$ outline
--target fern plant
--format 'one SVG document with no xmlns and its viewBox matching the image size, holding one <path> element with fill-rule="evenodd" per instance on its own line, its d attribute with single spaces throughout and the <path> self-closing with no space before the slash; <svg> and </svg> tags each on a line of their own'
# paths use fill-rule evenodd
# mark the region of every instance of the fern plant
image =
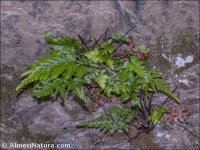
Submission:
<svg viewBox="0 0 200 150">
<path fill-rule="evenodd" d="M 131 110 L 126 108 L 121 108 L 113 107 L 108 109 L 109 116 L 106 114 L 105 113 L 103 114 L 99 117 L 93 120 L 86 121 L 79 124 L 78 127 L 96 128 L 100 128 L 104 132 L 110 132 L 111 135 L 115 133 L 116 131 L 120 129 L 123 130 L 128 133 L 128 127 L 131 122 L 135 119 L 135 115 L 134 114 Z"/>
<path fill-rule="evenodd" d="M 120 129 L 128 133 L 128 126 L 139 118 L 142 118 L 146 121 L 150 121 L 154 126 L 158 123 L 165 111 L 163 104 L 159 109 L 152 109 L 153 95 L 157 92 L 162 93 L 179 103 L 178 97 L 174 96 L 168 85 L 160 73 L 146 66 L 146 63 L 140 56 L 148 54 L 149 50 L 146 45 L 132 46 L 136 44 L 132 40 L 132 38 L 122 34 L 118 34 L 108 38 L 106 32 L 103 39 L 101 35 L 99 40 L 95 40 L 94 43 L 90 44 L 91 39 L 85 40 L 79 35 L 80 41 L 74 38 L 67 37 L 61 38 L 52 38 L 46 31 L 45 35 L 47 43 L 50 45 L 50 54 L 46 56 L 33 65 L 31 68 L 22 74 L 23 80 L 16 88 L 18 90 L 23 90 L 30 84 L 33 88 L 33 93 L 37 98 L 50 97 L 57 95 L 64 97 L 66 90 L 71 92 L 82 100 L 86 104 L 93 100 L 103 108 L 104 106 L 98 102 L 99 97 L 103 98 L 104 100 L 112 97 L 113 95 L 117 97 L 121 107 L 112 107 L 107 110 L 104 108 L 104 113 L 96 119 L 82 122 L 78 127 L 99 128 L 106 132 L 113 134 Z M 127 48 L 127 51 L 122 54 L 120 48 L 122 45 Z M 99 89 L 99 93 L 92 92 L 94 88 Z M 131 107 L 127 108 L 129 105 L 130 102 Z M 135 112 L 138 112 L 136 116 Z"/>
</svg>

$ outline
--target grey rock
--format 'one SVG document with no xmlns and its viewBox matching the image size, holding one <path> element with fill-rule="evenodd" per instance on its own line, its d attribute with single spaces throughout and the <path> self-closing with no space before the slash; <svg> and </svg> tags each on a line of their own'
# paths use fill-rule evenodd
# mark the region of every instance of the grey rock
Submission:
<svg viewBox="0 0 200 150">
<path fill-rule="evenodd" d="M 70 149 L 91 149 L 93 145 L 92 140 L 92 136 L 85 136 L 85 133 L 88 133 L 88 131 L 84 132 L 77 131 L 73 133 L 62 134 L 64 135 L 59 136 L 55 139 L 55 143 L 58 144 L 70 144 Z"/>
<path fill-rule="evenodd" d="M 189 146 L 188 147 L 192 145 L 190 139 L 189 140 L 188 136 L 186 132 L 183 132 L 182 136 L 185 146 Z"/>
<path fill-rule="evenodd" d="M 32 96 L 28 95 L 23 95 L 23 96 L 19 98 L 18 102 L 16 103 L 14 107 L 15 107 L 16 113 L 17 113 L 31 107 L 39 105 L 37 103 L 37 102 Z"/>
<path fill-rule="evenodd" d="M 19 131 L 23 129 L 23 126 L 21 120 L 18 115 L 15 115 L 9 118 L 8 119 L 13 126 L 14 126 L 17 131 Z"/>
<path fill-rule="evenodd" d="M 31 106 L 33 107 L 28 108 L 16 113 L 18 115 L 22 121 L 23 122 L 26 124 L 32 121 L 35 115 L 37 115 L 37 113 L 47 105 L 47 103 L 43 103 L 43 104 L 35 106 Z"/>
<path fill-rule="evenodd" d="M 6 1 L 2 1 L 2 30 L 2 35 L 3 39 L 2 46 L 2 62 L 6 64 L 11 64 L 21 69 L 24 65 L 31 64 L 36 60 L 48 53 L 48 48 L 40 44 L 36 44 L 36 40 L 42 40 L 43 44 L 44 38 L 43 34 L 46 30 L 54 35 L 59 32 L 60 33 L 66 35 L 76 36 L 77 34 L 81 34 L 85 37 L 91 34 L 95 36 L 99 35 L 109 26 L 112 33 L 125 31 L 133 25 L 136 25 L 136 29 L 131 32 L 137 42 L 149 42 L 154 45 L 157 38 L 164 33 L 167 39 L 172 40 L 171 36 L 178 28 L 185 29 L 189 27 L 197 30 L 196 33 L 198 33 L 198 22 L 199 18 L 197 13 L 199 3 L 195 1 L 189 2 L 184 1 L 180 2 L 171 2 L 167 3 L 160 1 L 157 2 L 153 1 L 146 2 L 132 1 L 76 1 L 78 2 L 63 1 L 55 2 L 53 1 L 45 3 L 37 2 L 26 2 L 22 3 L 20 2 L 10 3 Z M 16 42 L 18 46 L 14 45 Z M 169 44 L 166 46 L 170 46 L 170 42 Z M 189 19 L 189 25 L 188 22 L 188 17 Z"/>
<path fill-rule="evenodd" d="M 188 121 L 194 126 L 190 127 L 196 132 L 199 125 L 199 67 L 198 63 L 199 57 L 199 1 L 120 1 L 47 1 L 43 2 L 39 1 L 1 1 L 1 21 L 2 25 L 1 40 L 1 63 L 12 67 L 21 72 L 41 58 L 49 53 L 49 49 L 47 44 L 44 39 L 43 31 L 47 31 L 55 37 L 68 35 L 73 36 L 80 34 L 84 37 L 91 35 L 97 38 L 109 25 L 110 31 L 109 35 L 127 31 L 131 26 L 136 25 L 135 29 L 130 33 L 134 38 L 135 42 L 148 44 L 151 52 L 150 56 L 149 65 L 161 71 L 170 84 L 170 87 L 174 87 L 178 82 L 182 82 L 176 94 L 180 94 L 180 98 L 183 104 L 187 104 L 189 110 L 192 114 Z M 99 132 L 92 130 L 87 131 L 76 129 L 76 123 L 99 114 L 100 112 L 89 114 L 76 98 L 67 96 L 65 99 L 65 106 L 63 107 L 58 103 L 43 102 L 42 104 L 38 104 L 32 96 L 24 95 L 18 99 L 19 101 L 14 104 L 15 111 L 15 115 L 8 120 L 17 128 L 21 130 L 21 124 L 27 126 L 30 133 L 34 135 L 42 134 L 43 135 L 58 136 L 55 141 L 62 143 L 68 141 L 72 148 L 91 148 L 91 146 L 98 138 Z M 119 140 L 122 135 L 118 135 L 118 137 L 103 137 L 104 142 L 95 148 L 125 148 L 165 148 L 177 148 L 182 149 L 184 144 L 190 141 L 197 141 L 197 138 L 186 137 L 182 139 L 182 135 L 179 129 L 164 130 L 158 126 L 150 135 L 143 134 L 131 144 L 126 143 L 126 138 Z M 1 75 L 1 79 L 8 86 L 3 86 L 3 99 L 13 101 L 16 99 L 10 89 L 15 89 L 11 81 L 15 83 L 12 72 L 3 71 Z M 175 65 L 179 53 L 184 58 L 192 55 L 193 61 L 180 68 Z M 155 100 L 159 102 L 166 98 L 158 95 Z M 4 102 L 6 107 L 12 106 Z M 5 108 L 3 113 L 9 112 Z"/>
<path fill-rule="evenodd" d="M 199 113 L 199 109 L 200 105 L 197 103 L 195 104 L 190 105 L 189 104 L 188 109 L 190 113 L 194 113 L 198 114 Z"/>
<path fill-rule="evenodd" d="M 8 81 L 12 80 L 13 76 L 6 73 L 4 73 L 0 75 L 0 78 L 3 80 L 8 80 Z"/>
<path fill-rule="evenodd" d="M 198 126 L 200 123 L 199 113 L 194 113 L 196 114 L 191 114 L 189 118 L 188 117 L 188 122 L 198 127 Z"/>
<path fill-rule="evenodd" d="M 9 127 L 4 124 L 0 124 L 0 129 L 1 133 L 8 133 L 6 134 L 11 133 L 15 133 L 16 132 L 15 129 L 13 129 Z"/>
<path fill-rule="evenodd" d="M 154 138 L 151 139 L 155 141 L 154 142 L 158 144 L 161 148 L 184 148 L 184 143 L 182 138 L 180 138 L 180 137 L 182 133 L 182 131 L 176 129 L 172 130 L 168 130 L 164 128 L 162 127 L 164 126 L 158 125 L 152 132 L 152 133 L 154 137 Z"/>
<path fill-rule="evenodd" d="M 76 145 L 75 139 L 73 135 L 67 134 L 64 135 L 59 137 L 58 136 L 55 140 L 55 144 L 70 144 L 69 150 L 70 149 L 77 149 L 78 147 L 78 145 Z M 62 149 L 66 149 L 68 148 L 64 148 Z M 59 149 L 61 148 L 56 148 Z"/>
<path fill-rule="evenodd" d="M 70 123 L 72 119 L 70 115 L 64 111 L 64 109 L 59 103 L 55 102 L 55 103 L 47 105 L 41 109 L 42 110 L 37 111 L 37 115 L 34 115 L 34 116 L 30 123 L 28 123 L 28 128 L 30 133 L 34 135 L 35 135 L 39 134 L 48 136 L 53 136 L 57 135 L 63 131 L 63 129 L 62 127 L 65 122 L 69 122 Z"/>
</svg>

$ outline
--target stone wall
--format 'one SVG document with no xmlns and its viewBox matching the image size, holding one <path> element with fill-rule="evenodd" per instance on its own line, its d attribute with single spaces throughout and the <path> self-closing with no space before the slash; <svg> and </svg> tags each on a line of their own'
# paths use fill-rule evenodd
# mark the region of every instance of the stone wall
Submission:
<svg viewBox="0 0 200 150">
<path fill-rule="evenodd" d="M 1 100 L 3 112 L 3 119 L 6 121 L 1 124 L 1 129 L 5 132 L 3 141 L 11 141 L 20 136 L 20 138 L 25 137 L 25 142 L 27 137 L 31 134 L 31 138 L 41 132 L 46 136 L 50 136 L 55 133 L 51 140 L 57 135 L 55 142 L 60 142 L 68 140 L 72 143 L 76 143 L 79 147 L 87 143 L 85 148 L 91 148 L 93 137 L 96 138 L 96 133 L 76 130 L 75 125 L 76 120 L 69 126 L 70 132 L 65 133 L 62 128 L 66 119 L 66 123 L 77 118 L 85 118 L 71 108 L 62 108 L 57 103 L 51 104 L 46 102 L 41 105 L 36 104 L 30 94 L 26 94 L 16 99 L 14 88 L 19 81 L 16 76 L 39 59 L 49 53 L 48 46 L 44 39 L 44 32 L 47 31 L 52 35 L 56 37 L 65 35 L 76 36 L 80 34 L 84 37 L 89 37 L 89 35 L 96 37 L 105 31 L 108 26 L 110 30 L 110 34 L 127 31 L 131 26 L 135 26 L 134 30 L 129 33 L 133 36 L 135 42 L 148 44 L 151 52 L 149 64 L 163 73 L 170 84 L 172 88 L 179 83 L 180 85 L 178 92 L 183 105 L 187 106 L 191 114 L 189 119 L 191 132 L 199 133 L 199 63 L 199 1 L 172 1 L 168 0 L 164 1 L 118 1 L 111 1 L 22 1 L 1 1 L 1 81 L 3 79 Z M 136 145 L 140 148 L 146 148 L 150 145 L 153 149 L 158 145 L 164 148 L 182 148 L 189 145 L 195 146 L 199 145 L 198 139 L 187 132 L 180 129 L 176 129 L 164 131 L 158 128 L 152 133 L 150 141 L 135 140 L 132 144 L 123 143 L 126 141 L 115 137 L 111 138 L 105 137 L 105 141 L 113 140 L 115 143 L 105 143 L 95 148 L 108 148 L 114 146 L 113 148 L 137 148 Z M 70 101 L 75 108 L 81 109 L 78 105 Z M 149 136 L 145 135 L 138 139 L 149 139 Z M 7 125 L 7 120 L 11 120 L 12 126 Z M 48 119 L 47 113 L 51 113 L 52 119 Z M 84 110 L 81 110 L 82 114 L 89 116 Z M 15 137 L 9 136 L 10 131 L 13 135 L 16 133 Z M 158 97 L 159 101 L 166 97 Z M 83 135 L 87 138 L 81 141 Z M 66 115 L 70 113 L 74 115 Z M 61 113 L 60 120 L 58 118 Z M 36 136 L 32 139 L 36 140 Z M 152 140 L 154 143 L 152 147 Z M 13 112 L 10 106 L 12 106 Z"/>
<path fill-rule="evenodd" d="M 112 33 L 128 31 L 126 30 L 135 24 L 136 28 L 131 33 L 137 42 L 145 42 L 149 44 L 156 44 L 158 39 L 167 40 L 168 45 L 164 45 L 163 49 L 166 50 L 174 42 L 174 38 L 177 34 L 178 30 L 189 31 L 198 34 L 199 28 L 199 5 L 198 1 L 132 1 L 58 1 L 1 1 L 1 27 L 2 31 L 1 36 L 2 40 L 1 53 L 2 63 L 9 64 L 19 67 L 31 64 L 36 60 L 48 53 L 48 49 L 44 40 L 44 31 L 48 31 L 55 36 L 66 35 L 75 36 L 80 33 L 84 37 L 91 35 L 98 36 L 108 27 L 110 27 Z"/>
</svg>

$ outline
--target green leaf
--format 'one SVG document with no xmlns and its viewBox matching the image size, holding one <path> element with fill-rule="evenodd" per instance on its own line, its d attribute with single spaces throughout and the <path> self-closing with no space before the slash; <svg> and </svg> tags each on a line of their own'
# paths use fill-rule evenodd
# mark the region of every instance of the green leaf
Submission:
<svg viewBox="0 0 200 150">
<path fill-rule="evenodd" d="M 131 96 L 131 103 L 132 107 L 136 107 L 140 108 L 140 104 L 139 100 L 140 100 L 137 93 L 133 93 Z"/>
<path fill-rule="evenodd" d="M 104 74 L 100 74 L 95 80 L 103 90 L 105 87 L 105 85 L 107 81 L 108 77 L 108 75 Z"/>
<path fill-rule="evenodd" d="M 39 84 L 37 84 L 34 91 L 34 95 L 39 98 L 45 97 L 47 96 L 51 96 L 55 93 L 59 92 L 60 96 L 62 97 L 64 96 L 64 92 L 67 85 L 67 82 L 63 81 L 65 80 L 58 79 L 52 80 L 48 79 L 48 80 L 43 81 Z"/>
<path fill-rule="evenodd" d="M 128 69 L 122 69 L 122 71 L 118 73 L 118 78 L 119 76 L 120 83 L 122 83 L 128 79 L 130 74 L 130 70 Z"/>
<path fill-rule="evenodd" d="M 135 100 L 131 100 L 131 105 L 132 107 L 136 107 L 141 108 L 139 100 L 133 99 Z"/>
<path fill-rule="evenodd" d="M 131 70 L 129 71 L 134 71 L 136 74 L 142 78 L 145 78 L 143 79 L 147 80 L 146 73 L 147 75 L 145 68 L 145 67 L 142 63 L 138 62 L 139 63 L 135 62 L 135 63 L 128 62 L 124 64 L 125 69 L 126 68 L 129 68 Z"/>
<path fill-rule="evenodd" d="M 103 61 L 103 59 L 101 55 L 100 56 L 98 48 L 93 49 L 95 50 L 88 51 L 83 54 L 85 56 L 89 58 L 87 59 L 89 59 L 95 63 L 98 63 Z"/>
<path fill-rule="evenodd" d="M 80 41 L 79 43 L 75 38 L 66 37 L 62 38 L 54 38 L 47 33 L 49 32 L 45 32 L 45 36 L 46 40 L 50 45 L 51 43 L 51 48 L 59 50 L 56 48 L 59 48 L 54 46 L 54 45 L 63 46 L 71 47 L 72 48 L 76 49 L 80 49 L 81 47 Z"/>
<path fill-rule="evenodd" d="M 115 46 L 110 44 L 112 42 L 108 41 L 103 43 L 102 43 L 100 47 L 102 49 L 103 49 L 101 53 L 104 55 L 104 54 L 108 54 L 109 53 L 110 54 L 114 52 L 112 51 L 114 51 L 116 47 Z"/>
<path fill-rule="evenodd" d="M 79 80 L 89 71 L 87 67 L 81 65 L 81 66 L 78 67 L 76 72 L 77 72 L 76 76 L 77 74 L 77 79 Z"/>
<path fill-rule="evenodd" d="M 74 62 L 69 62 L 67 66 L 66 70 L 63 75 L 65 78 L 66 79 L 72 78 L 71 77 L 75 72 L 77 68 L 77 64 Z"/>
<path fill-rule="evenodd" d="M 105 86 L 104 92 L 105 91 L 107 97 L 109 97 L 112 91 L 111 87 L 109 86 Z"/>
<path fill-rule="evenodd" d="M 160 123 L 160 120 L 166 111 L 166 108 L 163 106 L 158 107 L 154 112 L 153 110 L 153 112 L 149 118 L 155 125 L 158 123 Z"/>
<path fill-rule="evenodd" d="M 149 48 L 146 48 L 148 47 L 144 44 L 142 44 L 138 46 L 140 52 L 143 53 L 149 53 Z"/>
<path fill-rule="evenodd" d="M 53 50 L 60 50 L 61 51 L 64 47 L 65 46 L 56 45 L 52 45 L 49 47 Z"/>
<path fill-rule="evenodd" d="M 130 58 L 131 62 L 133 63 L 138 61 L 138 57 L 135 55 L 131 55 Z"/>
<path fill-rule="evenodd" d="M 180 103 L 179 99 L 175 96 L 173 94 L 171 91 L 169 86 L 163 78 L 162 75 L 153 70 L 148 71 L 150 72 L 150 77 L 149 75 L 150 79 L 149 86 L 152 88 L 150 89 L 156 90 L 165 94 L 169 96 L 178 103 Z"/>
<path fill-rule="evenodd" d="M 67 87 L 69 91 L 72 91 L 77 92 L 75 91 L 76 89 L 77 84 L 76 81 L 72 80 L 70 81 L 69 82 Z"/>
<path fill-rule="evenodd" d="M 77 96 L 82 100 L 83 100 L 84 103 L 88 103 L 89 101 L 89 99 L 84 91 L 82 87 L 76 87 L 75 89 L 74 87 L 73 93 Z"/>
<path fill-rule="evenodd" d="M 85 56 L 89 58 L 89 59 L 93 59 L 92 58 L 97 56 L 99 53 L 98 48 L 93 49 L 95 50 L 88 51 L 83 54 Z"/>
<path fill-rule="evenodd" d="M 118 84 L 114 84 L 113 87 L 113 92 L 116 92 L 114 93 L 119 94 L 120 92 L 120 86 L 122 85 Z"/>
<path fill-rule="evenodd" d="M 120 100 L 124 102 L 126 102 L 130 99 L 130 95 L 127 93 L 122 93 L 120 97 Z"/>
<path fill-rule="evenodd" d="M 108 67 L 111 67 L 109 68 L 113 70 L 113 60 L 109 59 L 105 61 L 107 62 L 106 63 Z"/>
<path fill-rule="evenodd" d="M 110 116 L 105 115 L 107 114 L 103 114 L 95 119 L 83 122 L 76 126 L 78 127 L 95 128 L 99 128 L 105 132 L 109 132 L 108 131 L 112 134 L 113 134 L 120 129 L 125 130 L 126 130 L 129 124 L 130 123 L 135 119 L 135 115 L 130 109 L 124 108 L 123 108 L 112 107 L 107 110 L 110 115 Z"/>
<path fill-rule="evenodd" d="M 66 63 L 61 63 L 63 64 L 60 64 L 53 70 L 51 74 L 51 78 L 54 79 L 58 77 L 59 75 L 63 73 L 63 72 L 66 68 Z M 44 77 L 47 78 L 48 78 L 48 76 Z"/>
<path fill-rule="evenodd" d="M 130 43 L 130 39 L 127 37 L 121 34 L 117 34 L 112 37 L 115 41 L 123 42 L 124 43 L 128 43 L 126 44 Z"/>
</svg>

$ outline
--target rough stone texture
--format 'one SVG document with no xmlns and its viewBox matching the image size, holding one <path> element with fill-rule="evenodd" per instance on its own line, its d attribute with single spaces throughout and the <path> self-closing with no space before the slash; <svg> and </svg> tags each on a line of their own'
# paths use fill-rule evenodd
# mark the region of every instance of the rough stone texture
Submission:
<svg viewBox="0 0 200 150">
<path fill-rule="evenodd" d="M 171 43 L 173 42 L 173 38 L 178 29 L 190 29 L 198 33 L 199 17 L 199 3 L 196 1 L 186 2 L 188 1 L 153 1 L 149 2 L 141 1 L 136 1 L 134 2 L 128 1 L 61 1 L 57 2 L 53 1 L 32 1 L 28 2 L 22 1 L 3 1 L 1 6 L 2 38 L 2 63 L 11 64 L 17 67 L 25 66 L 31 64 L 42 56 L 48 53 L 48 49 L 44 40 L 44 31 L 49 31 L 53 36 L 66 35 L 76 36 L 78 33 L 85 37 L 92 33 L 95 37 L 103 32 L 109 25 L 112 33 L 117 32 L 124 32 L 133 25 L 136 25 L 136 29 L 130 34 L 135 37 L 136 41 L 142 41 L 147 42 L 150 44 L 156 44 L 156 39 L 161 37 L 167 40 Z"/>
<path fill-rule="evenodd" d="M 62 127 L 65 122 L 71 123 L 72 119 L 69 113 L 64 112 L 64 108 L 58 103 L 54 103 L 52 104 L 47 106 L 42 109 L 41 111 L 37 112 L 37 116 L 33 118 L 31 122 L 28 126 L 29 131 L 33 134 L 40 134 L 48 136 L 51 135 L 56 135 L 60 133 L 58 132 L 62 132 L 63 128 Z"/>
<path fill-rule="evenodd" d="M 56 37 L 65 35 L 76 36 L 80 34 L 84 37 L 88 37 L 90 34 L 96 37 L 105 31 L 106 27 L 110 27 L 110 34 L 127 31 L 131 26 L 136 25 L 135 29 L 130 33 L 134 38 L 135 42 L 148 44 L 150 48 L 151 54 L 149 62 L 150 66 L 155 67 L 163 73 L 172 88 L 179 82 L 180 86 L 176 94 L 179 94 L 183 105 L 187 106 L 191 114 L 188 121 L 189 122 L 188 129 L 199 135 L 199 63 L 199 1 L 97 1 L 1 1 L 1 76 L 1 117 L 2 119 L 1 130 L 3 134 L 2 142 L 14 142 L 12 141 L 24 142 L 43 141 L 51 143 L 53 141 L 51 137 L 55 137 L 55 143 L 62 143 L 69 142 L 73 148 L 130 148 L 169 148 L 173 149 L 176 148 L 195 148 L 199 146 L 198 138 L 190 134 L 182 128 L 176 126 L 171 129 L 166 129 L 159 125 L 151 134 L 142 134 L 131 143 L 127 143 L 127 139 L 122 134 L 112 137 L 100 134 L 97 130 L 88 130 L 78 129 L 75 127 L 78 122 L 92 116 L 72 97 L 66 97 L 65 102 L 65 108 L 56 103 L 45 102 L 38 104 L 34 101 L 29 92 L 17 98 L 15 88 L 19 81 L 19 73 L 23 71 L 32 64 L 45 55 L 49 53 L 48 47 L 44 39 L 44 31 L 48 31 L 52 35 Z M 158 95 L 156 99 L 161 102 L 166 97 Z M 100 144 L 94 145 L 101 137 L 103 141 Z M 42 138 L 37 136 L 41 134 Z"/>
</svg>

